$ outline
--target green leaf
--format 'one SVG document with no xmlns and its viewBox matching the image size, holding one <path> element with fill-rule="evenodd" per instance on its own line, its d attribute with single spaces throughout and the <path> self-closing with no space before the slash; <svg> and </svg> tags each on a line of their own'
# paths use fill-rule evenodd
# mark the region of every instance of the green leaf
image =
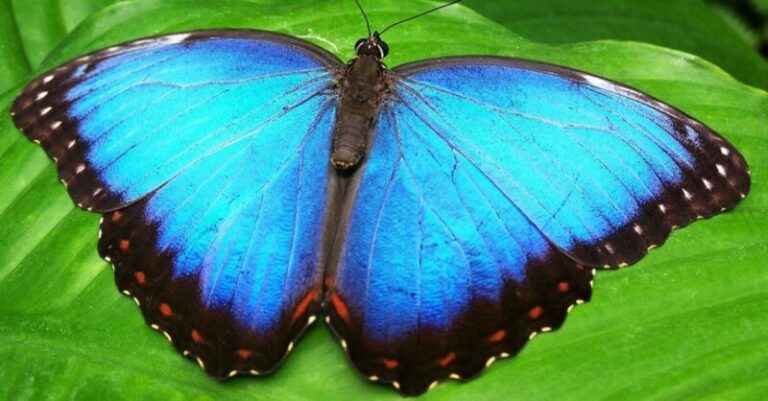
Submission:
<svg viewBox="0 0 768 401">
<path fill-rule="evenodd" d="M 506 2 L 494 1 L 468 0 L 467 5 L 506 27 L 511 31 L 529 40 L 552 44 L 561 44 L 602 39 L 614 39 L 640 41 L 676 49 L 697 55 L 718 65 L 743 82 L 766 89 L 768 85 L 768 63 L 755 51 L 753 35 L 743 26 L 723 9 L 718 9 L 701 0 L 648 0 L 636 1 L 614 0 L 581 1 L 565 0 L 539 0 Z"/>
<path fill-rule="evenodd" d="M 18 27 L 14 18 L 11 6 L 9 0 L 0 0 L 0 53 L 3 57 L 0 57 L 0 94 L 8 90 L 27 76 L 30 69 L 29 64 L 24 54 L 23 50 L 22 39 L 18 31 Z"/>
<path fill-rule="evenodd" d="M 448 54 L 500 54 L 559 63 L 630 84 L 681 109 L 713 127 L 741 149 L 754 171 L 752 194 L 732 212 L 693 225 L 673 234 L 667 243 L 632 268 L 598 273 L 593 301 L 574 310 L 562 330 L 535 338 L 518 357 L 497 363 L 478 378 L 465 384 L 450 382 L 439 386 L 423 398 L 437 400 L 496 399 L 761 399 L 768 391 L 768 272 L 764 269 L 768 248 L 768 192 L 765 175 L 768 170 L 768 94 L 738 82 L 718 67 L 695 56 L 646 44 L 606 41 L 544 45 L 524 38 L 460 5 L 388 31 L 389 65 Z M 98 216 L 74 208 L 45 154 L 14 128 L 7 112 L 18 87 L 0 97 L 0 319 L 0 399 L 72 398 L 77 399 L 248 399 L 315 400 L 401 399 L 393 389 L 367 382 L 356 374 L 328 329 L 320 323 L 311 328 L 282 367 L 270 378 L 236 379 L 223 384 L 209 379 L 195 364 L 179 356 L 162 336 L 146 327 L 136 306 L 116 291 L 109 267 L 96 256 Z M 246 27 L 275 30 L 305 38 L 349 59 L 352 43 L 364 33 L 360 17 L 354 5 L 332 1 L 305 1 L 282 7 L 278 1 L 227 1 L 223 2 L 149 0 L 118 3 L 89 17 L 49 54 L 37 72 L 97 48 L 152 34 L 215 27 Z M 420 12 L 434 3 L 419 1 L 376 0 L 367 3 L 375 27 Z M 1 66 L 24 61 L 15 54 L 3 52 Z M 70 23 L 59 25 L 67 32 Z"/>
</svg>

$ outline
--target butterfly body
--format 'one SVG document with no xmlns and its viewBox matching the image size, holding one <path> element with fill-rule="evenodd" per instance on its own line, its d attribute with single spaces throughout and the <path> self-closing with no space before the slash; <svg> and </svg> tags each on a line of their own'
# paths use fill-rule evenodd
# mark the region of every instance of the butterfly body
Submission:
<svg viewBox="0 0 768 401">
<path fill-rule="evenodd" d="M 364 155 L 371 130 L 386 92 L 386 70 L 380 58 L 369 54 L 361 54 L 349 63 L 338 83 L 339 93 L 339 106 L 336 122 L 334 129 L 331 162 L 337 169 L 344 170 L 355 166 Z"/>
<path fill-rule="evenodd" d="M 736 206 L 751 186 L 745 160 L 733 146 L 705 125 L 666 104 L 625 86 L 572 69 L 512 58 L 490 57 L 441 58 L 386 69 L 381 61 L 388 49 L 376 34 L 357 43 L 357 59 L 345 65 L 333 55 L 309 42 L 272 32 L 218 29 L 137 40 L 87 55 L 45 73 L 28 85 L 11 108 L 15 124 L 53 158 L 75 204 L 103 214 L 98 252 L 114 266 L 118 289 L 137 300 L 149 326 L 165 333 L 180 353 L 195 359 L 213 377 L 271 373 L 285 357 L 305 328 L 323 314 L 358 370 L 369 379 L 391 383 L 405 394 L 419 394 L 445 378 L 471 378 L 497 359 L 514 355 L 537 333 L 559 328 L 572 306 L 590 299 L 593 268 L 629 265 L 667 238 L 672 229 Z"/>
</svg>

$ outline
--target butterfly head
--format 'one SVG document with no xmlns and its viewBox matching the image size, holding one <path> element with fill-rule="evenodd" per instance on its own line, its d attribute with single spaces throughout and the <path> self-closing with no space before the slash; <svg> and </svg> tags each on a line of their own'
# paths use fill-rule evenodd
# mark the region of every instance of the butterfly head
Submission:
<svg viewBox="0 0 768 401">
<path fill-rule="evenodd" d="M 387 43 L 381 40 L 379 32 L 375 32 L 369 37 L 359 39 L 355 45 L 355 49 L 357 56 L 367 55 L 372 56 L 378 59 L 382 59 L 387 56 L 389 50 Z"/>
</svg>

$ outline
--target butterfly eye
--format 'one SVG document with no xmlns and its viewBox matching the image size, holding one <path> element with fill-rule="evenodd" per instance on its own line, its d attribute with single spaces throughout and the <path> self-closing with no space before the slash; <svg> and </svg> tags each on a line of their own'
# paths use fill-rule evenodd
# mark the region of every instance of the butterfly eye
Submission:
<svg viewBox="0 0 768 401">
<path fill-rule="evenodd" d="M 389 50 L 388 46 L 385 42 L 381 41 L 379 41 L 377 45 L 377 47 L 379 50 L 382 59 L 388 55 Z"/>
<path fill-rule="evenodd" d="M 355 44 L 355 50 L 356 54 L 359 54 L 360 52 L 361 47 L 366 43 L 368 39 L 366 38 L 360 38 Z"/>
</svg>

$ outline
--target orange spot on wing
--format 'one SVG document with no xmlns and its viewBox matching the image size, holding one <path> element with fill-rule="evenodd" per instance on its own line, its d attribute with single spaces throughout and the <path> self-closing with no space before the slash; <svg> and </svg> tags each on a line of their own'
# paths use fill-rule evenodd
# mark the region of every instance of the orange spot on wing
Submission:
<svg viewBox="0 0 768 401">
<path fill-rule="evenodd" d="M 539 306 L 536 306 L 529 311 L 528 315 L 531 319 L 535 320 L 539 318 L 543 312 L 543 308 Z"/>
<path fill-rule="evenodd" d="M 398 361 L 394 359 L 391 359 L 386 358 L 382 359 L 382 362 L 387 369 L 394 369 L 398 367 L 399 365 Z"/>
<path fill-rule="evenodd" d="M 559 292 L 564 293 L 568 292 L 570 288 L 570 286 L 568 282 L 561 282 L 559 283 L 558 284 L 558 288 Z"/>
<path fill-rule="evenodd" d="M 120 240 L 119 243 L 119 249 L 123 251 L 127 251 L 128 250 L 130 245 L 130 241 L 128 240 Z"/>
<path fill-rule="evenodd" d="M 442 358 L 438 361 L 439 365 L 444 368 L 448 366 L 449 364 L 455 360 L 456 356 L 455 352 L 450 352 L 447 354 Z"/>
<path fill-rule="evenodd" d="M 237 356 L 241 359 L 245 360 L 249 358 L 253 355 L 253 352 L 251 350 L 245 349 L 238 349 L 236 352 Z"/>
<path fill-rule="evenodd" d="M 173 312 L 171 308 L 168 304 L 162 302 L 159 306 L 159 310 L 162 315 L 168 317 L 172 316 Z"/>
<path fill-rule="evenodd" d="M 350 318 L 348 309 L 346 305 L 340 298 L 336 293 L 333 293 L 330 298 L 334 309 L 339 317 L 347 323 L 349 323 Z"/>
<path fill-rule="evenodd" d="M 198 343 L 202 342 L 202 337 L 198 331 L 194 329 L 193 329 L 190 334 L 191 339 L 196 343 Z"/>
<path fill-rule="evenodd" d="M 116 212 L 113 212 L 110 219 L 112 223 L 116 223 L 120 221 L 122 217 L 122 213 L 118 211 L 114 211 Z"/>
<path fill-rule="evenodd" d="M 492 342 L 498 342 L 502 341 L 505 337 L 506 335 L 506 331 L 504 330 L 499 330 L 493 334 L 488 339 Z"/>
<path fill-rule="evenodd" d="M 310 290 L 302 299 L 296 308 L 293 314 L 292 319 L 294 322 L 298 319 L 303 315 L 307 308 L 316 298 L 317 294 L 317 290 Z"/>
<path fill-rule="evenodd" d="M 138 271 L 134 273 L 134 277 L 139 284 L 145 284 L 146 282 L 146 277 L 145 273 L 141 271 Z"/>
</svg>

